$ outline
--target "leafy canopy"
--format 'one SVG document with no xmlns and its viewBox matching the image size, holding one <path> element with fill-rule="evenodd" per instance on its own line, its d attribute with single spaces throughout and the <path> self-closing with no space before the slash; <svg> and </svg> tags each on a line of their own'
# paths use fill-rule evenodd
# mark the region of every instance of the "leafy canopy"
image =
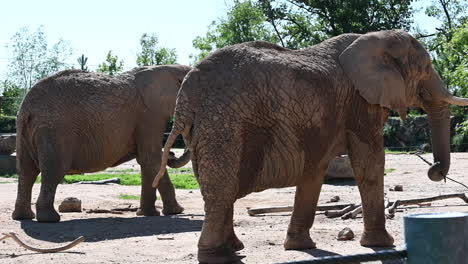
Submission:
<svg viewBox="0 0 468 264">
<path fill-rule="evenodd" d="M 162 65 L 167 64 L 175 64 L 177 59 L 176 49 L 171 49 L 159 46 L 159 41 L 157 35 L 154 33 L 151 35 L 144 33 L 140 39 L 141 52 L 137 53 L 137 58 L 136 62 L 138 66 Z"/>
<path fill-rule="evenodd" d="M 272 32 L 271 28 L 268 24 L 260 6 L 256 1 L 248 0 L 242 2 L 238 0 L 234 0 L 232 7 L 228 7 L 229 9 L 225 17 L 220 18 L 209 25 L 208 30 L 205 36 L 198 36 L 192 42 L 194 47 L 199 50 L 198 54 L 190 56 L 195 63 L 206 57 L 209 53 L 215 50 L 226 46 L 249 41 L 262 40 L 273 42 L 277 42 L 277 38 Z"/>
<path fill-rule="evenodd" d="M 29 32 L 28 28 L 24 27 L 14 34 L 7 46 L 12 55 L 12 59 L 8 66 L 8 81 L 19 88 L 29 90 L 37 81 L 54 73 L 70 67 L 65 61 L 71 56 L 72 52 L 68 42 L 61 39 L 50 47 L 48 45 L 44 30 L 42 25 L 34 32 Z"/>
<path fill-rule="evenodd" d="M 124 63 L 123 60 L 118 61 L 118 56 L 113 54 L 111 50 L 107 53 L 106 61 L 101 64 L 98 65 L 97 73 L 98 72 L 106 73 L 110 75 L 115 75 L 123 71 L 124 65 L 123 67 Z"/>
</svg>

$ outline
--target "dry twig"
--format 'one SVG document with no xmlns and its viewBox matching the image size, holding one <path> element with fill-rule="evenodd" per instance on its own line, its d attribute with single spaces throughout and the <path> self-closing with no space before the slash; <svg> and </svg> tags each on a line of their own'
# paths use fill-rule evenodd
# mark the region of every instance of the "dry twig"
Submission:
<svg viewBox="0 0 468 264">
<path fill-rule="evenodd" d="M 294 207 L 292 206 L 282 206 L 278 207 L 269 207 L 248 209 L 248 213 L 250 216 L 254 216 L 259 214 L 272 213 L 288 212 L 292 212 Z M 338 204 L 336 205 L 321 205 L 317 206 L 316 211 L 317 211 L 340 210 L 354 204 Z"/>
</svg>

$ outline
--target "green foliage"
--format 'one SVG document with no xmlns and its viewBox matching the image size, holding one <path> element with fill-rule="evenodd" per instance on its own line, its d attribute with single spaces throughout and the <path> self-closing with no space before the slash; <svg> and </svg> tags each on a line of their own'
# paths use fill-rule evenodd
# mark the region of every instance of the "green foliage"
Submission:
<svg viewBox="0 0 468 264">
<path fill-rule="evenodd" d="M 3 90 L 2 96 L 0 99 L 0 115 L 15 116 L 19 108 L 22 99 L 25 93 L 24 89 L 20 88 L 12 82 L 6 80 L 0 84 L 1 90 Z"/>
<path fill-rule="evenodd" d="M 84 71 L 88 71 L 88 67 L 86 65 L 88 58 L 89 57 L 85 57 L 83 53 L 81 56 L 82 57 L 78 57 L 77 62 L 79 63 L 80 67 L 80 69 Z"/>
<path fill-rule="evenodd" d="M 124 63 L 123 60 L 118 61 L 118 56 L 113 54 L 111 50 L 107 53 L 106 61 L 101 64 L 98 65 L 97 73 L 98 72 L 100 72 L 105 73 L 111 75 L 115 75 L 123 71 L 123 67 Z"/>
<path fill-rule="evenodd" d="M 120 199 L 129 200 L 140 200 L 140 196 L 136 195 L 124 194 L 120 194 L 119 197 Z"/>
<path fill-rule="evenodd" d="M 436 28 L 436 32 L 429 34 L 425 32 L 419 32 L 417 36 L 430 52 L 433 58 L 432 62 L 434 67 L 447 85 L 450 91 L 457 96 L 468 97 L 468 17 L 466 12 L 468 9 L 468 2 L 457 0 L 432 1 L 432 4 L 427 7 L 425 11 L 427 15 L 436 18 L 441 21 L 441 25 Z M 468 109 L 465 107 L 452 106 L 452 114 L 464 117 L 468 116 Z"/>
<path fill-rule="evenodd" d="M 6 116 L 0 115 L 0 133 L 15 133 L 16 131 L 16 117 L 14 116 Z"/>
<path fill-rule="evenodd" d="M 272 31 L 266 20 L 266 18 L 260 6 L 256 1 L 250 0 L 241 1 L 237 0 L 234 0 L 232 7 L 228 7 L 228 11 L 226 17 L 220 18 L 209 25 L 208 30 L 205 36 L 198 36 L 192 42 L 194 47 L 199 50 L 199 54 L 190 56 L 194 63 L 198 62 L 205 57 L 211 52 L 215 50 L 226 46 L 249 41 L 260 40 L 275 42 L 278 40 Z"/>
<path fill-rule="evenodd" d="M 453 146 L 453 150 L 451 151 L 460 152 L 464 152 L 468 151 L 468 120 L 461 123 L 456 126 L 456 133 L 452 140 Z"/>
<path fill-rule="evenodd" d="M 137 53 L 137 60 L 136 62 L 138 66 L 162 65 L 167 64 L 175 64 L 177 59 L 176 50 L 158 46 L 159 42 L 157 35 L 154 33 L 151 35 L 144 33 L 140 39 L 141 52 Z"/>
<path fill-rule="evenodd" d="M 321 42 L 325 39 L 345 33 L 368 33 L 366 32 L 388 29 L 400 29 L 409 30 L 412 21 L 411 19 L 413 12 L 411 5 L 412 0 L 376 0 L 334 1 L 322 0 L 318 1 L 302 0 L 258 0 L 268 21 L 273 27 L 278 38 L 283 46 L 295 49 L 304 47 Z"/>
<path fill-rule="evenodd" d="M 13 59 L 8 66 L 8 71 L 7 75 L 10 81 L 16 86 L 22 89 L 28 90 L 39 80 L 61 70 L 68 68 L 68 66 L 65 62 L 72 53 L 69 43 L 61 39 L 50 48 L 48 46 L 45 34 L 42 25 L 34 32 L 30 33 L 27 28 L 21 28 L 11 39 L 7 46 L 12 55 Z"/>
</svg>

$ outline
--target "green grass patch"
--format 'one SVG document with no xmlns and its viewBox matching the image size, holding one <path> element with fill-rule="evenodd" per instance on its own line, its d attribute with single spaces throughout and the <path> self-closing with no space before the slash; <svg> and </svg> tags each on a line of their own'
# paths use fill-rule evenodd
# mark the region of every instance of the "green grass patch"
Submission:
<svg viewBox="0 0 468 264">
<path fill-rule="evenodd" d="M 16 178 L 17 180 L 18 176 L 17 174 L 6 174 L 4 175 L 0 175 L 0 177 L 5 178 Z"/>
<path fill-rule="evenodd" d="M 403 151 L 393 150 L 385 149 L 385 154 L 408 154 L 411 152 L 409 151 Z"/>
<path fill-rule="evenodd" d="M 129 200 L 140 200 L 140 196 L 136 195 L 124 194 L 120 194 L 119 197 L 120 199 Z"/>
<path fill-rule="evenodd" d="M 392 173 L 393 172 L 397 170 L 393 168 L 387 168 L 389 169 L 385 169 L 384 174 Z"/>
<path fill-rule="evenodd" d="M 189 173 L 185 174 L 170 174 L 170 177 L 173 184 L 176 189 L 198 189 L 199 187 L 198 183 L 196 179 L 193 174 L 187 174 Z"/>
<path fill-rule="evenodd" d="M 141 185 L 141 177 L 139 173 L 98 173 L 96 174 L 72 175 L 66 175 L 63 184 L 69 184 L 76 183 L 82 181 L 95 181 L 113 178 L 121 178 L 121 185 Z M 193 174 L 191 173 L 169 173 L 170 177 L 173 184 L 176 189 L 195 189 L 200 188 Z M 41 176 L 39 175 L 35 183 L 41 183 Z"/>
</svg>

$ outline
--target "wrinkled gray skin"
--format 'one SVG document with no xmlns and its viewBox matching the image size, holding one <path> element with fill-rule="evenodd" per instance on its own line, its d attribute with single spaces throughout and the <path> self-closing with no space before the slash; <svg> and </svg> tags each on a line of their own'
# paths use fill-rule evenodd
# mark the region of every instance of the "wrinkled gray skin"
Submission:
<svg viewBox="0 0 468 264">
<path fill-rule="evenodd" d="M 233 205 L 236 200 L 250 193 L 278 187 L 297 186 L 294 209 L 284 245 L 285 249 L 301 249 L 316 248 L 309 233 L 314 220 L 315 210 L 326 168 L 331 160 L 340 153 L 349 153 L 363 205 L 364 230 L 361 239 L 362 246 L 391 246 L 394 240 L 385 227 L 383 181 L 384 163 L 383 127 L 391 108 L 399 113 L 404 120 L 408 106 L 422 107 L 428 114 L 431 123 L 434 160 L 441 163 L 433 166 L 430 171 L 431 179 L 440 180 L 448 173 L 450 163 L 449 130 L 450 117 L 449 103 L 468 105 L 467 100 L 451 96 L 432 66 L 429 55 L 416 39 L 402 31 L 383 31 L 365 34 L 344 34 L 303 50 L 293 51 L 265 42 L 250 42 L 224 48 L 207 57 L 188 74 L 182 85 L 177 101 L 174 127 L 165 147 L 162 163 L 164 167 L 169 149 L 178 134 L 182 134 L 192 153 L 192 161 L 205 203 L 206 214 L 198 246 L 198 261 L 209 263 L 220 263 L 236 260 L 235 251 L 244 248 L 233 230 Z M 164 173 L 162 168 L 153 185 L 157 186 L 159 178 Z"/>
<path fill-rule="evenodd" d="M 151 187 L 151 183 L 160 166 L 162 142 L 165 127 L 174 110 L 177 92 L 183 79 L 190 67 L 177 65 L 141 67 L 114 77 L 103 74 L 73 70 L 62 71 L 37 83 L 27 94 L 21 106 L 17 120 L 17 167 L 19 171 L 18 194 L 12 219 L 31 219 L 35 217 L 31 209 L 31 192 L 33 184 L 40 171 L 42 176 L 42 184 L 36 206 L 37 220 L 41 222 L 58 222 L 60 218 L 53 205 L 57 186 L 66 174 L 97 172 L 120 164 L 135 158 L 141 167 L 142 181 L 140 207 L 136 214 L 149 216 L 160 215 L 155 207 L 156 189 Z M 174 188 L 165 170 L 162 186 L 158 188 L 164 204 L 163 214 L 174 214 L 182 212 L 183 208 L 176 201 Z M 173 167 L 182 166 L 189 161 L 190 153 L 185 153 L 181 160 L 171 160 Z"/>
</svg>

